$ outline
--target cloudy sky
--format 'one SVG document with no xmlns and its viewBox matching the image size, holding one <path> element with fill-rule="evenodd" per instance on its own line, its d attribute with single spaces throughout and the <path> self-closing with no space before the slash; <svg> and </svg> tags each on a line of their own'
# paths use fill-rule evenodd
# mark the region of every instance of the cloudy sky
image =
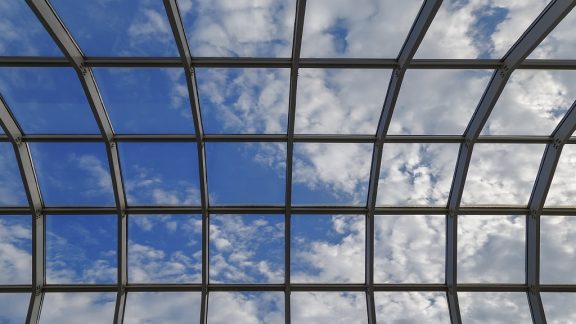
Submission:
<svg viewBox="0 0 576 324">
<path fill-rule="evenodd" d="M 365 215 L 294 215 L 291 219 L 291 238 L 285 238 L 285 215 L 210 215 L 210 281 L 214 283 L 282 283 L 284 279 L 284 245 L 289 241 L 291 252 L 291 283 L 360 283 L 364 281 Z M 287 57 L 291 56 L 295 0 L 178 0 L 192 55 L 213 57 Z M 301 57 L 396 58 L 423 1 L 358 0 L 307 0 Z M 286 134 L 290 69 L 254 68 L 198 68 L 196 72 L 204 130 L 208 134 Z M 178 51 L 161 1 L 93 0 L 89 1 L 49 0 L 86 56 L 178 56 Z M 114 130 L 119 134 L 195 134 L 183 68 L 93 68 L 94 74 Z M 300 69 L 298 79 L 295 134 L 375 134 L 391 71 L 384 69 Z M 416 58 L 501 58 L 548 3 L 544 0 L 445 0 L 416 54 Z M 395 135 L 462 135 L 493 70 L 407 70 L 388 132 Z M 26 134 L 100 134 L 73 68 L 1 67 L 0 92 Z M 201 215 L 128 215 L 128 280 L 132 283 L 201 283 Z M 46 277 L 49 284 L 115 284 L 117 263 L 116 215 L 48 215 L 46 221 Z M 212 205 L 283 205 L 285 200 L 286 143 L 207 143 L 206 150 L 209 198 Z M 199 206 L 200 198 L 196 143 L 119 143 L 119 154 L 128 205 Z M 292 201 L 297 205 L 365 205 L 373 145 L 353 143 L 298 143 L 294 145 Z M 429 215 L 379 216 L 375 220 L 375 283 L 444 283 L 445 217 Z M 481 135 L 550 135 L 576 98 L 576 71 L 518 70 L 512 74 Z M 115 206 L 105 146 L 101 143 L 64 143 L 33 143 L 29 145 L 45 205 Z M 377 198 L 377 206 L 446 206 L 459 145 L 436 143 L 384 144 Z M 524 283 L 525 217 L 521 215 L 469 216 L 459 216 L 458 241 L 458 281 L 465 283 Z M 527 205 L 544 150 L 545 144 L 475 144 L 462 205 Z M 0 2 L 0 56 L 63 56 L 24 1 L 7 0 Z M 211 292 L 208 317 L 211 323 L 276 323 L 284 321 L 284 294 L 272 292 Z M 294 292 L 290 298 L 294 323 L 350 323 L 366 321 L 366 298 L 362 292 Z M 377 320 L 386 323 L 436 323 L 450 321 L 445 294 L 434 292 L 379 292 L 375 294 Z M 544 216 L 542 220 L 542 283 L 573 283 L 575 225 L 571 217 Z M 128 293 L 125 318 L 128 323 L 182 322 L 199 316 L 199 292 Z M 31 217 L 2 215 L 0 219 L 0 284 L 31 284 Z M 46 293 L 41 316 L 41 323 L 77 323 L 79 316 L 97 323 L 113 320 L 115 293 Z M 459 293 L 460 307 L 464 323 L 525 322 L 531 319 L 524 293 Z M 0 206 L 28 206 L 13 150 L 9 143 L 0 143 Z M 568 144 L 563 151 L 545 206 L 574 206 L 576 149 Z M 576 13 L 569 14 L 529 57 L 542 59 L 574 59 Z M 541 294 L 549 322 L 575 322 L 574 295 Z M 30 294 L 2 293 L 0 297 L 0 323 L 21 323 L 25 316 Z"/>
</svg>

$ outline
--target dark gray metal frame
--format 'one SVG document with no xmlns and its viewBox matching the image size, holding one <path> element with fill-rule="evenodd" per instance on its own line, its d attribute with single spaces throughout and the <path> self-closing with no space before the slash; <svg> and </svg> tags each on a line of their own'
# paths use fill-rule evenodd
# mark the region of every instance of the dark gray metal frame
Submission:
<svg viewBox="0 0 576 324">
<path fill-rule="evenodd" d="M 570 138 L 576 127 L 576 102 L 550 136 L 479 136 L 480 132 L 512 72 L 516 69 L 561 69 L 576 70 L 576 60 L 525 60 L 527 56 L 576 5 L 576 1 L 553 0 L 501 60 L 412 59 L 442 2 L 438 0 L 425 0 L 400 52 L 396 59 L 329 58 L 313 59 L 300 57 L 306 0 L 297 0 L 291 58 L 197 58 L 192 56 L 176 0 L 162 0 L 181 56 L 177 58 L 105 57 L 86 57 L 47 0 L 25 0 L 64 53 L 66 58 L 38 57 L 0 57 L 0 66 L 53 67 L 73 67 L 77 73 L 100 130 L 99 135 L 38 135 L 24 134 L 4 101 L 0 99 L 0 124 L 7 135 L 0 135 L 0 142 L 12 142 L 30 207 L 1 207 L 0 214 L 33 215 L 33 268 L 31 285 L 0 285 L 0 292 L 30 292 L 31 298 L 26 323 L 36 323 L 39 319 L 43 297 L 46 292 L 117 292 L 114 323 L 122 323 L 127 292 L 146 291 L 193 291 L 201 293 L 200 323 L 207 323 L 209 294 L 213 291 L 283 291 L 285 298 L 285 323 L 290 323 L 290 296 L 292 291 L 365 291 L 369 323 L 376 323 L 374 291 L 446 291 L 451 323 L 461 323 L 457 291 L 526 292 L 534 323 L 547 323 L 539 292 L 576 292 L 576 285 L 541 285 L 539 279 L 540 215 L 576 215 L 576 208 L 543 208 L 544 204 L 563 146 L 568 143 L 576 144 L 576 138 Z M 194 71 L 195 67 L 243 67 L 248 68 L 273 67 L 290 69 L 290 82 L 287 133 L 278 135 L 204 134 Z M 196 135 L 123 135 L 114 133 L 91 69 L 94 67 L 179 67 L 185 69 Z M 376 135 L 311 135 L 294 133 L 298 71 L 303 68 L 393 69 Z M 460 136 L 387 135 L 388 128 L 406 69 L 495 69 L 494 74 L 464 134 Z M 214 284 L 209 282 L 209 218 L 211 213 L 226 214 L 285 214 L 285 276 L 283 284 Z M 196 213 L 202 215 L 202 282 L 198 284 L 132 284 L 127 281 L 127 214 L 185 214 Z M 366 215 L 365 282 L 360 284 L 299 284 L 290 282 L 290 257 L 291 218 L 292 214 L 361 214 Z M 118 278 L 116 285 L 52 285 L 45 282 L 44 247 L 44 217 L 51 214 L 74 215 L 116 214 L 118 218 Z M 206 142 L 281 142 L 287 145 L 285 204 L 272 206 L 211 206 L 208 195 L 205 149 Z M 196 142 L 199 165 L 201 206 L 127 206 L 117 149 L 117 142 Z M 446 215 L 446 280 L 444 284 L 374 284 L 374 215 L 424 215 Z M 293 206 L 291 197 L 293 148 L 297 142 L 331 143 L 370 143 L 374 145 L 366 206 Z M 106 146 L 115 197 L 115 207 L 46 207 L 43 203 L 27 142 L 104 142 Z M 376 197 L 383 149 L 386 143 L 459 143 L 460 149 L 447 207 L 376 207 Z M 458 284 L 457 279 L 457 215 L 485 215 L 527 215 L 526 244 L 526 282 L 522 284 Z M 503 206 L 461 207 L 460 202 L 473 149 L 475 143 L 542 143 L 547 145 L 528 206 Z"/>
</svg>

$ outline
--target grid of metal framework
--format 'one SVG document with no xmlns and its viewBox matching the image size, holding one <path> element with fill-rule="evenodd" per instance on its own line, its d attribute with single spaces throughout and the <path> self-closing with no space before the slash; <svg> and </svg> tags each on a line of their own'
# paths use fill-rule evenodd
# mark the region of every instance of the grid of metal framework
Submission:
<svg viewBox="0 0 576 324">
<path fill-rule="evenodd" d="M 576 128 L 576 102 L 550 136 L 480 136 L 481 131 L 512 72 L 516 69 L 561 69 L 576 70 L 576 60 L 526 60 L 527 56 L 576 5 L 576 1 L 560 0 L 551 2 L 501 60 L 482 59 L 470 60 L 443 59 L 425 60 L 412 59 L 442 2 L 438 0 L 425 0 L 402 48 L 396 59 L 300 59 L 306 0 L 297 1 L 291 58 L 195 58 L 191 54 L 176 0 L 163 0 L 180 55 L 178 58 L 102 57 L 86 58 L 47 0 L 27 0 L 28 4 L 64 53 L 67 58 L 33 57 L 0 57 L 0 66 L 70 66 L 75 69 L 102 135 L 25 135 L 3 100 L 0 105 L 0 121 L 7 135 L 0 135 L 0 141 L 12 142 L 29 202 L 29 207 L 0 208 L 0 214 L 33 214 L 33 276 L 31 285 L 1 285 L 0 292 L 32 292 L 27 318 L 27 323 L 36 323 L 39 318 L 43 297 L 46 292 L 117 292 L 114 323 L 123 322 L 127 292 L 176 291 L 201 291 L 200 323 L 206 323 L 209 293 L 215 291 L 272 291 L 285 292 L 285 323 L 290 323 L 290 295 L 292 291 L 365 291 L 369 323 L 376 323 L 374 291 L 438 291 L 446 293 L 452 323 L 461 323 L 457 292 L 486 291 L 527 293 L 533 323 L 546 323 L 540 292 L 576 292 L 576 285 L 541 285 L 539 281 L 540 215 L 575 215 L 576 209 L 543 207 L 564 143 L 576 143 L 570 136 Z M 279 135 L 204 135 L 194 71 L 195 67 L 275 67 L 290 68 L 289 108 L 287 133 Z M 185 67 L 186 77 L 196 135 L 118 135 L 114 133 L 92 72 L 92 67 Z M 294 133 L 298 69 L 312 68 L 393 69 L 376 135 L 299 135 Z M 457 68 L 461 69 L 488 68 L 495 70 L 466 130 L 462 136 L 386 135 L 406 69 L 428 69 L 432 68 Z M 209 218 L 211 213 L 241 214 L 246 213 L 283 213 L 285 217 L 285 267 L 283 284 L 215 284 L 209 282 Z M 202 215 L 202 282 L 198 284 L 132 284 L 127 281 L 127 214 L 198 213 Z M 290 282 L 290 218 L 292 214 L 364 214 L 366 218 L 365 284 L 295 284 Z M 116 213 L 118 221 L 118 277 L 116 285 L 73 285 L 45 284 L 45 214 L 105 214 Z M 208 197 L 205 148 L 206 142 L 278 142 L 287 143 L 285 204 L 277 206 L 211 206 Z M 199 163 L 201 207 L 127 206 L 117 149 L 117 142 L 196 142 Z M 423 214 L 446 214 L 446 247 L 445 284 L 374 284 L 374 215 L 396 215 Z M 331 143 L 372 143 L 373 151 L 367 202 L 362 207 L 338 206 L 292 206 L 292 159 L 294 144 L 298 142 Z M 106 146 L 116 204 L 115 208 L 91 207 L 44 207 L 28 146 L 30 142 L 72 142 L 104 142 Z M 456 270 L 457 216 L 466 214 L 495 215 L 499 214 L 526 215 L 526 282 L 522 284 L 462 284 L 457 282 Z M 443 207 L 376 207 L 376 198 L 382 151 L 384 143 L 460 143 L 460 148 L 447 206 Z M 541 143 L 547 146 L 527 207 L 459 207 L 473 149 L 475 143 Z"/>
</svg>

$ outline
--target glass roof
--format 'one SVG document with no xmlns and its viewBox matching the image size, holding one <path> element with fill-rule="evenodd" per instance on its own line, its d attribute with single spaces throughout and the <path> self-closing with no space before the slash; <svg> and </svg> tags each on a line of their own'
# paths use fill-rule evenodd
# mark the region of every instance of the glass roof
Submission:
<svg viewBox="0 0 576 324">
<path fill-rule="evenodd" d="M 574 323 L 575 280 L 576 190 L 576 67 L 575 46 L 576 1 L 434 0 L 288 0 L 146 0 L 138 1 L 6 0 L 0 2 L 0 323 L 454 323 Z"/>
</svg>

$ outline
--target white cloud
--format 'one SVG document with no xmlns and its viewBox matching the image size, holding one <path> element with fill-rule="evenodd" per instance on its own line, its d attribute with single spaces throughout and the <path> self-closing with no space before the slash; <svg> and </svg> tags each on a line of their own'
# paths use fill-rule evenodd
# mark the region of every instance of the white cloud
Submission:
<svg viewBox="0 0 576 324">
<path fill-rule="evenodd" d="M 5 323 L 24 323 L 26 319 L 28 307 L 30 299 L 30 293 L 0 293 L 0 322 Z"/>
<path fill-rule="evenodd" d="M 127 295 L 124 319 L 124 323 L 130 324 L 153 323 L 187 323 L 200 321 L 200 293 L 176 292 L 129 292 Z"/>
<path fill-rule="evenodd" d="M 352 323 L 367 322 L 366 295 L 361 292 L 293 292 L 291 295 L 291 302 L 292 310 L 291 314 L 293 323 Z"/>
<path fill-rule="evenodd" d="M 572 293 L 541 293 L 542 300 L 546 316 L 547 322 L 552 323 L 571 323 L 576 321 L 576 311 L 573 306 L 575 303 L 576 294 Z"/>
<path fill-rule="evenodd" d="M 32 261 L 31 250 L 26 247 L 31 245 L 32 237 L 30 220 L 31 216 L 0 216 L 0 284 L 20 284 L 31 283 Z"/>
<path fill-rule="evenodd" d="M 573 27 L 576 23 L 576 11 L 572 10 L 543 41 L 528 58 L 543 59 L 573 59 L 576 51 L 576 39 L 573 31 Z"/>
<path fill-rule="evenodd" d="M 246 324 L 259 323 L 282 323 L 284 320 L 284 294 L 275 292 L 261 293 L 237 293 L 213 292 L 209 294 L 208 317 L 208 322 L 213 323 L 234 323 L 241 322 Z"/>
<path fill-rule="evenodd" d="M 576 198 L 576 182 L 573 181 L 574 171 L 576 168 L 576 145 L 565 145 L 563 148 L 549 191 L 545 203 L 545 207 L 556 206 L 572 206 L 576 205 L 575 196 Z"/>
<path fill-rule="evenodd" d="M 449 323 L 450 321 L 445 293 L 443 292 L 375 292 L 376 317 L 379 322 L 394 323 Z"/>
<path fill-rule="evenodd" d="M 540 238 L 541 246 L 540 257 L 540 274 L 542 283 L 551 284 L 565 284 L 567 283 L 574 284 L 575 280 L 573 274 L 573 270 L 576 265 L 576 250 L 575 246 L 576 230 L 576 220 L 570 216 L 541 216 Z"/>
<path fill-rule="evenodd" d="M 88 154 L 79 155 L 71 154 L 68 158 L 76 164 L 78 168 L 86 173 L 87 177 L 83 182 L 85 183 L 85 187 L 81 194 L 87 196 L 94 196 L 107 195 L 112 193 L 112 182 L 108 167 L 104 165 L 103 161 L 94 155 Z"/>
<path fill-rule="evenodd" d="M 116 293 L 46 293 L 43 300 L 42 308 L 40 318 L 40 323 L 53 323 L 72 324 L 80 322 L 90 324 L 95 323 L 112 322 L 114 317 Z"/>
<path fill-rule="evenodd" d="M 459 292 L 458 295 L 462 321 L 466 323 L 527 323 L 531 322 L 531 317 L 526 294 L 519 292 L 506 293 L 494 292 L 477 292 L 473 293 L 465 292 Z"/>
</svg>

